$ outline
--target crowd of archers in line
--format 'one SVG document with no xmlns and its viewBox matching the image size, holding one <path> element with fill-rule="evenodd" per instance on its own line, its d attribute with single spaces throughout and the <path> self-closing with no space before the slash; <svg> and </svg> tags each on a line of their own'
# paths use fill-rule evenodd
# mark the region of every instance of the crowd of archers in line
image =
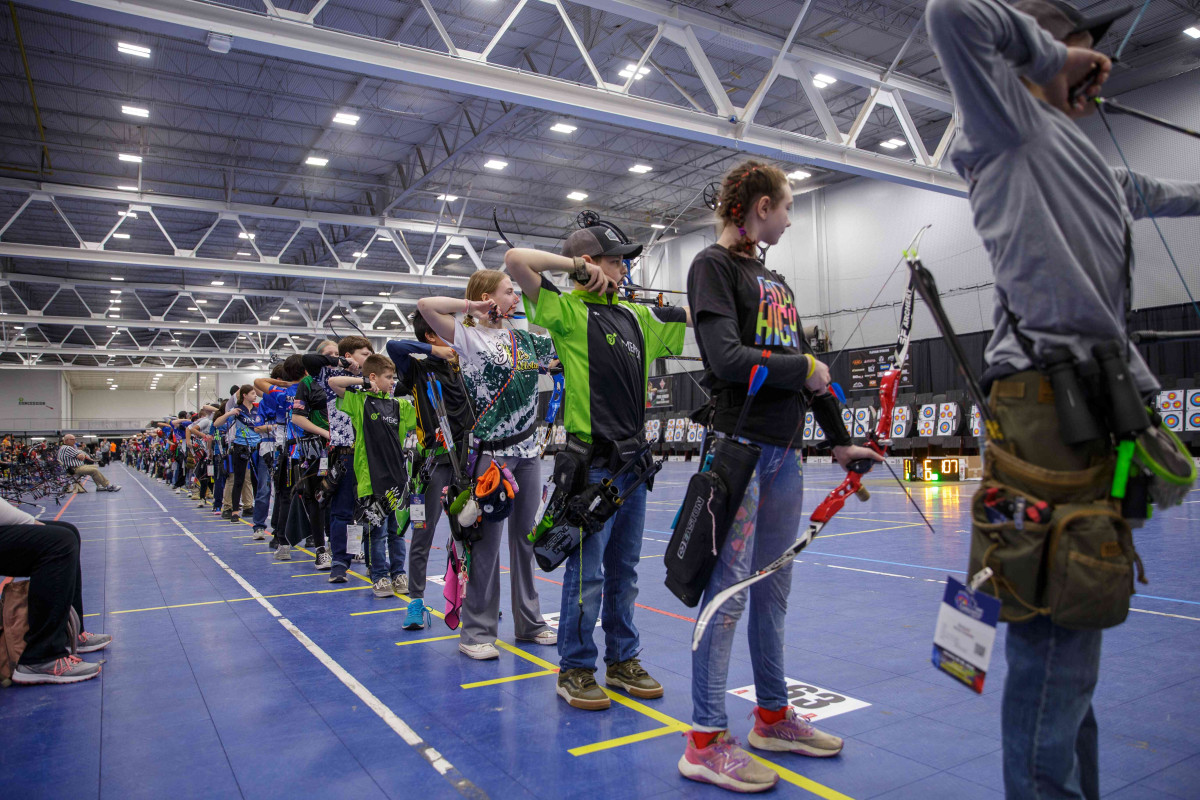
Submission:
<svg viewBox="0 0 1200 800">
<path fill-rule="evenodd" d="M 797 439 L 807 408 L 833 414 L 825 428 L 841 466 L 882 456 L 848 441 L 828 389 L 829 369 L 805 350 L 791 286 L 763 262 L 758 246 L 777 244 L 790 224 L 792 198 L 785 173 L 769 164 L 748 160 L 724 175 L 717 204 L 720 238 L 695 256 L 687 276 L 687 307 L 651 307 L 622 300 L 617 290 L 642 248 L 598 224 L 572 232 L 558 254 L 512 247 L 503 269 L 474 272 L 463 297 L 423 297 L 412 320 L 416 339 L 390 341 L 381 354 L 361 335 L 321 343 L 315 353 L 289 356 L 266 376 L 126 444 L 122 457 L 227 520 L 250 516 L 255 539 L 269 540 L 276 560 L 292 560 L 302 546 L 332 583 L 345 582 L 356 558 L 365 561 L 376 597 L 408 596 L 403 628 L 416 632 L 431 624 L 426 598 L 430 552 L 443 513 L 451 531 L 441 597 L 465 658 L 495 659 L 500 603 L 500 547 L 507 526 L 512 618 L 516 640 L 558 649 L 557 694 L 570 708 L 600 712 L 611 698 L 597 683 L 596 619 L 603 627 L 605 686 L 647 701 L 663 696 L 663 686 L 643 667 L 635 612 L 646 499 L 653 473 L 642 444 L 647 375 L 653 360 L 681 353 L 686 328 L 694 326 L 711 400 L 703 419 L 713 437 L 752 443 L 758 457 L 703 594 L 708 599 L 770 564 L 793 542 L 801 516 L 802 462 Z M 1087 336 L 1121 334 L 1128 259 L 1120 232 L 1137 216 L 1200 214 L 1200 186 L 1152 179 L 1110 167 L 1074 124 L 1112 69 L 1108 59 L 1091 48 L 1118 15 L 1086 18 L 1063 0 L 929 0 L 926 25 L 963 117 L 949 158 L 969 182 L 980 235 L 995 258 L 998 320 L 1015 305 L 1027 334 L 1088 347 Z M 750 756 L 730 733 L 724 704 L 735 627 L 746 606 L 756 702 L 748 745 L 758 750 L 818 757 L 838 756 L 844 741 L 813 727 L 789 706 L 784 668 L 784 624 L 791 579 L 791 562 L 722 605 L 692 654 L 693 719 L 678 767 L 683 776 L 737 791 L 770 790 L 779 775 Z M 1010 627 L 1003 738 L 1007 796 L 1098 797 L 1094 722 L 1089 703 L 1099 663 L 1099 631 L 1073 631 L 1041 618 Z M 17 669 L 20 682 L 65 682 L 93 677 L 98 668 L 66 653 L 68 608 L 82 614 L 76 587 L 71 599 L 42 602 L 32 654 Z M 543 484 L 545 436 L 538 409 L 538 374 L 561 370 L 565 381 L 563 409 L 566 437 Z M 1015 331 L 1000 323 L 988 351 L 988 380 L 1038 380 Z M 565 563 L 557 631 L 545 622 L 534 582 L 535 562 L 544 569 Z M 78 534 L 67 526 L 54 529 L 64 553 L 56 579 L 78 581 Z M 589 500 L 575 535 L 563 531 L 553 518 L 565 498 Z M 767 354 L 770 369 L 747 417 L 748 379 Z M 1061 678 L 1048 652 L 1070 652 L 1075 678 Z M 1136 353 L 1130 367 L 1142 392 L 1155 383 Z M 1036 463 L 1052 450 L 1043 439 L 1018 455 Z M 0 519 L 0 549 L 6 531 L 33 528 L 20 519 Z M 106 636 L 74 633 L 82 649 L 107 644 Z M 1067 310 L 1046 297 L 1093 297 Z M 575 289 L 564 292 L 545 273 L 569 275 Z M 543 336 L 514 321 L 520 307 Z M 1093 236 L 1100 223 L 1116 233 Z"/>
</svg>

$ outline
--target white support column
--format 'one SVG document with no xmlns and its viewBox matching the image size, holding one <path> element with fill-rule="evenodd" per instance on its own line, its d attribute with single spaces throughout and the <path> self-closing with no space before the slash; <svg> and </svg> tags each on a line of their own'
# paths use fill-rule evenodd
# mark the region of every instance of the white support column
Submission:
<svg viewBox="0 0 1200 800">
<path fill-rule="evenodd" d="M 634 69 L 620 90 L 627 95 L 640 72 L 650 58 L 655 48 L 661 40 L 663 36 L 665 28 L 665 23 L 660 22 L 657 27 L 657 31 L 648 46 L 647 46 L 636 64 Z"/>
<path fill-rule="evenodd" d="M 450 55 L 457 57 L 459 52 L 451 39 L 440 18 L 428 0 L 420 0 L 421 3 L 431 20 L 439 36 L 448 49 Z"/>
<path fill-rule="evenodd" d="M 925 147 L 915 123 L 910 114 L 903 98 L 897 90 L 889 90 L 890 104 L 894 111 L 900 124 L 905 137 L 914 153 L 922 165 L 933 166 L 933 161 Z"/>
<path fill-rule="evenodd" d="M 825 134 L 827 140 L 836 144 L 845 144 L 847 139 L 846 135 L 841 133 L 823 97 L 813 83 L 813 75 L 805 63 L 796 61 L 788 65 L 788 70 L 793 78 L 797 81 L 817 116 Z"/>
<path fill-rule="evenodd" d="M 870 91 L 867 99 L 861 108 L 849 132 L 846 137 L 846 145 L 850 147 L 856 147 L 858 139 L 862 132 L 871 114 L 875 107 L 879 102 L 881 90 L 877 87 Z"/>
<path fill-rule="evenodd" d="M 480 54 L 481 60 L 487 61 L 492 51 L 499 42 L 502 37 L 510 28 L 518 15 L 528 2 L 528 0 L 520 0 L 491 39 L 488 44 Z"/>
<path fill-rule="evenodd" d="M 542 0 L 551 2 L 557 10 L 566 28 L 579 51 L 581 56 L 592 75 L 597 87 L 603 88 L 607 85 L 598 71 L 585 46 L 574 27 L 560 1 L 561 0 Z"/>
</svg>

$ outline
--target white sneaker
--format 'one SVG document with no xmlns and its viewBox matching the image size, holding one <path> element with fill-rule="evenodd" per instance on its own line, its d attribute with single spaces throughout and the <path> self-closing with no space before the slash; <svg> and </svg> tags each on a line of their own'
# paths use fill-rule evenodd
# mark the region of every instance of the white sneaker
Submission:
<svg viewBox="0 0 1200 800">
<path fill-rule="evenodd" d="M 557 632 L 551 628 L 540 632 L 532 638 L 516 637 L 519 641 L 530 642 L 538 645 L 549 646 L 557 644 Z"/>
<path fill-rule="evenodd" d="M 268 533 L 265 527 L 255 527 L 252 534 L 252 540 L 261 541 L 269 538 Z"/>
<path fill-rule="evenodd" d="M 380 598 L 393 597 L 392 583 L 390 577 L 385 576 L 375 581 L 372 586 L 375 597 Z"/>
<path fill-rule="evenodd" d="M 290 546 L 286 544 L 281 544 L 276 550 L 274 556 L 274 561 L 291 561 L 292 559 Z"/>
<path fill-rule="evenodd" d="M 460 652 L 472 659 L 479 660 L 488 660 L 498 658 L 499 652 L 493 643 L 471 644 L 467 644 L 460 641 L 459 646 Z"/>
<path fill-rule="evenodd" d="M 394 577 L 392 580 L 393 593 L 397 594 L 407 594 L 409 587 L 409 583 L 407 574 L 401 574 Z"/>
</svg>

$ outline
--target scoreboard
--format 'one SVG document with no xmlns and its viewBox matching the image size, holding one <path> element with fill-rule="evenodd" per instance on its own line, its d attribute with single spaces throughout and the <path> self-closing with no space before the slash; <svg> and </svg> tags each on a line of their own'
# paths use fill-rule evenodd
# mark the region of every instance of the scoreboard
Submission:
<svg viewBox="0 0 1200 800">
<path fill-rule="evenodd" d="M 956 457 L 930 457 L 922 459 L 905 458 L 903 464 L 904 479 L 908 481 L 937 482 L 961 481 L 966 471 L 966 460 Z"/>
</svg>

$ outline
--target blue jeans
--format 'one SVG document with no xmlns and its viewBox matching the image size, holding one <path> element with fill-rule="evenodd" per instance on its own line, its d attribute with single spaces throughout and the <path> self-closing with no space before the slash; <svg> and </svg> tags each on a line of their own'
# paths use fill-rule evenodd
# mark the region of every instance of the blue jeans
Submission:
<svg viewBox="0 0 1200 800">
<path fill-rule="evenodd" d="M 610 665 L 634 657 L 640 649 L 639 633 L 633 622 L 634 603 L 638 594 L 637 576 L 644 531 L 646 488 L 641 485 L 624 503 L 602 530 L 586 538 L 582 544 L 582 568 L 579 550 L 566 560 L 560 615 L 558 646 L 561 669 L 584 668 L 595 671 L 598 652 L 594 639 L 595 622 L 600 616 L 605 636 L 605 662 Z M 594 483 L 612 475 L 610 470 L 593 468 L 589 472 L 589 482 Z M 627 473 L 617 481 L 617 488 L 623 493 L 636 477 Z"/>
<path fill-rule="evenodd" d="M 227 467 L 227 456 L 223 454 L 214 457 L 214 480 L 213 503 L 212 507 L 214 511 L 220 510 L 222 505 L 224 488 L 228 476 Z"/>
<path fill-rule="evenodd" d="M 342 478 L 330 501 L 329 518 L 329 537 L 331 549 L 331 556 L 333 563 L 349 569 L 352 557 L 347 552 L 347 526 L 352 522 L 357 498 L 357 481 L 353 466 L 353 453 L 344 453 L 339 456 L 342 461 Z"/>
<path fill-rule="evenodd" d="M 253 525 L 257 528 L 266 528 L 271 501 L 272 487 L 272 471 L 273 457 L 256 453 L 253 465 L 257 482 L 253 512 Z"/>
<path fill-rule="evenodd" d="M 1028 622 L 1008 625 L 1006 645 L 1007 674 L 1002 705 L 1003 764 L 1007 800 L 1074 800 L 1099 798 L 1097 726 L 1091 701 L 1098 677 L 1101 651 L 1102 630 L 1071 630 L 1053 624 L 1046 616 Z"/>
<path fill-rule="evenodd" d="M 749 598 L 752 607 L 749 622 L 748 638 L 758 706 L 774 711 L 788 704 L 784 665 L 784 627 L 793 564 L 789 564 L 734 596 L 718 610 L 692 659 L 693 724 L 706 728 L 725 729 L 728 725 L 725 702 L 728 668 L 736 627 Z M 801 514 L 803 488 L 801 451 L 762 444 L 762 452 L 703 596 L 705 604 L 715 594 L 777 559 L 797 538 L 799 526 L 805 524 Z"/>
<path fill-rule="evenodd" d="M 393 512 L 381 525 L 370 530 L 369 571 L 372 582 L 384 577 L 394 577 L 404 573 L 405 553 L 405 542 L 398 534 L 399 525 Z"/>
</svg>

